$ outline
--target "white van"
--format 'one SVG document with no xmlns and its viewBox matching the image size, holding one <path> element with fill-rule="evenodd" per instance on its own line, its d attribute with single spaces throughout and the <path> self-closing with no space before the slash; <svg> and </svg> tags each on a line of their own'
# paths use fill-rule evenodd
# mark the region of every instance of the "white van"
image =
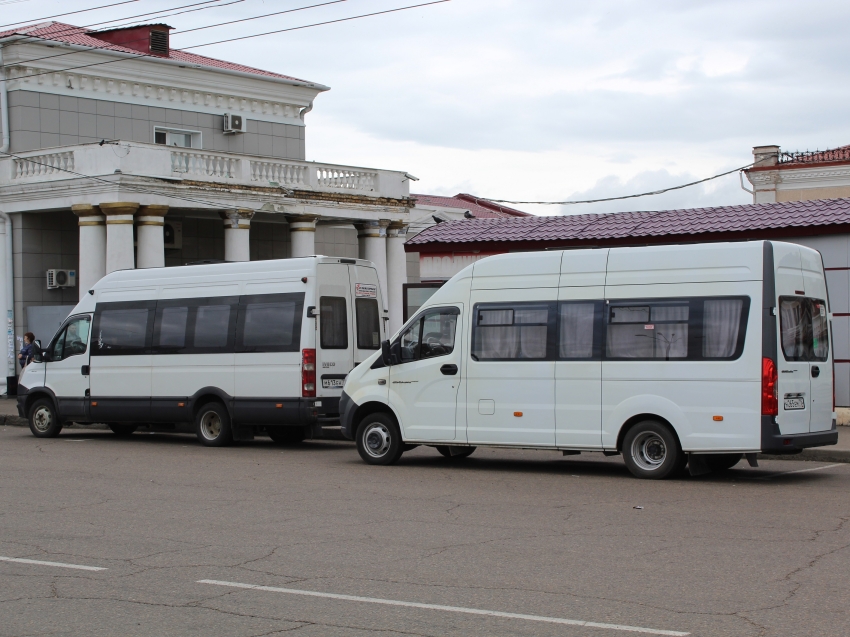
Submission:
<svg viewBox="0 0 850 637">
<path fill-rule="evenodd" d="M 446 457 L 466 457 L 478 446 L 561 450 L 567 455 L 585 451 L 621 454 L 634 476 L 660 479 L 689 465 L 693 475 L 731 467 L 745 455 L 754 464 L 756 452 L 795 453 L 806 447 L 836 444 L 828 298 L 820 253 L 786 242 L 753 242 L 515 253 L 484 258 L 452 277 L 396 335 L 347 377 L 340 405 L 343 434 L 356 441 L 361 457 L 370 464 L 393 464 L 411 445 L 432 445 Z"/>
<path fill-rule="evenodd" d="M 341 389 L 348 371 L 380 349 L 386 321 L 378 275 L 371 261 L 320 257 L 118 271 L 105 276 L 83 298 L 47 346 L 24 371 L 18 389 L 18 409 L 36 437 L 56 437 L 65 422 L 106 422 L 117 435 L 129 435 L 141 424 L 160 431 L 196 431 L 201 442 L 212 447 L 251 438 L 262 429 L 277 442 L 297 442 L 320 429 L 321 422 L 338 418 Z"/>
</svg>

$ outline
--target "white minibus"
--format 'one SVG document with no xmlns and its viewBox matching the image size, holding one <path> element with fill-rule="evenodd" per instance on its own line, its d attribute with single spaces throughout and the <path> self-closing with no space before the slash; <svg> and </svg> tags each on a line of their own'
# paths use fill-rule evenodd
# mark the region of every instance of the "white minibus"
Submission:
<svg viewBox="0 0 850 637">
<path fill-rule="evenodd" d="M 693 475 L 730 468 L 745 456 L 754 465 L 757 453 L 798 453 L 804 448 L 837 443 L 828 298 L 821 256 L 817 251 L 787 242 L 746 242 L 513 253 L 484 258 L 452 277 L 389 342 L 348 375 L 339 405 L 343 434 L 356 442 L 364 462 L 389 465 L 415 445 L 431 445 L 447 457 L 465 458 L 479 446 L 560 450 L 566 455 L 590 451 L 622 455 L 629 470 L 640 478 L 664 478 L 688 466 Z"/>
<path fill-rule="evenodd" d="M 317 256 L 304 258 L 118 271 L 107 275 L 90 289 L 45 348 L 40 347 L 34 361 L 23 371 L 18 390 L 18 411 L 28 421 L 35 437 L 56 437 L 65 423 L 106 423 L 117 435 L 128 435 L 143 425 L 158 431 L 195 431 L 202 444 L 219 447 L 263 431 L 277 442 L 299 442 L 309 435 L 318 436 L 323 422 L 337 422 L 339 399 L 345 377 L 351 369 L 380 349 L 386 321 L 381 289 L 374 265 L 368 261 Z"/>
</svg>

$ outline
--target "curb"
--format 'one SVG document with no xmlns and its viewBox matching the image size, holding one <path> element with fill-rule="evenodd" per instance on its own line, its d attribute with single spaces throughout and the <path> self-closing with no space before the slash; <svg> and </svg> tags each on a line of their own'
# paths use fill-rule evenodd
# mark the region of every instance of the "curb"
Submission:
<svg viewBox="0 0 850 637">
<path fill-rule="evenodd" d="M 850 450 L 831 449 L 827 447 L 804 449 L 801 453 L 792 455 L 784 455 L 758 454 L 758 459 L 773 460 L 816 461 L 823 462 L 850 463 Z"/>
</svg>

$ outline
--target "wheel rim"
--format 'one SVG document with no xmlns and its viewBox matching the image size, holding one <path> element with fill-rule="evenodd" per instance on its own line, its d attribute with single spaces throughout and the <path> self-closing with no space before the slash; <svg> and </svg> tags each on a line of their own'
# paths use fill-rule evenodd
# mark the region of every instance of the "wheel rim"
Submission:
<svg viewBox="0 0 850 637">
<path fill-rule="evenodd" d="M 33 413 L 33 426 L 40 432 L 46 432 L 50 427 L 52 423 L 52 414 L 49 408 L 45 406 L 41 406 Z"/>
<path fill-rule="evenodd" d="M 366 453 L 375 458 L 383 457 L 388 452 L 392 442 L 390 432 L 385 425 L 378 423 L 369 424 L 363 434 L 363 445 Z"/>
<path fill-rule="evenodd" d="M 663 465 L 667 457 L 668 453 L 667 445 L 661 436 L 654 432 L 643 432 L 637 435 L 631 445 L 631 456 L 635 463 L 642 469 L 648 471 L 656 470 Z"/>
<path fill-rule="evenodd" d="M 204 413 L 201 419 L 200 428 L 202 434 L 204 438 L 211 441 L 216 439 L 221 435 L 222 424 L 220 416 L 215 411 L 209 411 Z"/>
</svg>

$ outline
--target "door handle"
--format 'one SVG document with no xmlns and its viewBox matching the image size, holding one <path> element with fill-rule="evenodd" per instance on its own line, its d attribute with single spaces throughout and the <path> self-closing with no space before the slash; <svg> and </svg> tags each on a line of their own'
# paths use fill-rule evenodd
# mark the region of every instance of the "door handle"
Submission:
<svg viewBox="0 0 850 637">
<path fill-rule="evenodd" d="M 441 373 L 445 375 L 456 375 L 458 371 L 457 365 L 453 364 L 443 364 L 440 369 Z"/>
<path fill-rule="evenodd" d="M 88 376 L 90 372 L 90 368 L 89 365 L 83 365 L 81 368 L 81 374 L 84 376 Z"/>
<path fill-rule="evenodd" d="M 820 374 L 820 370 L 818 366 L 812 366 L 811 371 L 811 375 L 814 379 L 815 378 L 819 377 Z"/>
</svg>

